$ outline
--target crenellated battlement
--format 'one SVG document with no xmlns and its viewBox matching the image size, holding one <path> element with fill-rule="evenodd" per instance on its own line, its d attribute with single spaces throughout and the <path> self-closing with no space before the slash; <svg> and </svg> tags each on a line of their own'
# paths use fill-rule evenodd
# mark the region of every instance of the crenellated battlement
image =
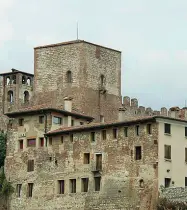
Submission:
<svg viewBox="0 0 187 210">
<path fill-rule="evenodd" d="M 163 116 L 175 118 L 186 119 L 187 121 L 187 107 L 182 108 L 182 109 L 177 106 L 171 107 L 169 110 L 165 107 L 161 107 L 161 109 L 159 110 L 154 110 L 150 107 L 139 106 L 138 103 L 138 99 L 134 98 L 130 98 L 129 96 L 124 96 L 123 98 L 122 107 L 124 107 L 125 111 L 123 114 L 123 118 L 124 120 L 132 117 L 143 116 L 152 116 L 156 115 L 159 116 Z M 121 120 L 121 117 L 120 118 Z"/>
</svg>

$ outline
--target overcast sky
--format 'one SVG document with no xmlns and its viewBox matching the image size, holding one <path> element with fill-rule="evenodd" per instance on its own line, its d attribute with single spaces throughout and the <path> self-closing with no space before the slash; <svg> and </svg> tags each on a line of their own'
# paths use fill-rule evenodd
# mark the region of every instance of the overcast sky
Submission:
<svg viewBox="0 0 187 210">
<path fill-rule="evenodd" d="M 140 105 L 149 106 L 157 109 L 163 106 L 169 107 L 177 105 L 183 107 L 187 98 L 187 0 L 101 0 L 0 0 L 0 72 L 5 72 L 13 68 L 33 73 L 33 47 L 40 45 L 54 43 L 76 39 L 76 21 L 79 20 L 79 39 L 81 39 L 114 48 L 122 51 L 122 94 L 138 98 Z"/>
</svg>

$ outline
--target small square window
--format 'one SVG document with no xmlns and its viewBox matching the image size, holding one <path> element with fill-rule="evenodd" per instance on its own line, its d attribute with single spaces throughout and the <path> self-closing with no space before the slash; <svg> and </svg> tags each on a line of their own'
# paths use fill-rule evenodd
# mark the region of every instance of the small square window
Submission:
<svg viewBox="0 0 187 210">
<path fill-rule="evenodd" d="M 24 119 L 22 118 L 20 119 L 19 120 L 19 126 L 23 126 Z"/>
<path fill-rule="evenodd" d="M 44 116 L 39 116 L 39 123 L 42 124 L 44 123 Z"/>
<path fill-rule="evenodd" d="M 124 136 L 127 137 L 128 137 L 128 127 L 125 127 L 124 130 Z"/>
<path fill-rule="evenodd" d="M 36 145 L 36 139 L 27 139 L 27 147 L 35 147 Z"/>
<path fill-rule="evenodd" d="M 91 132 L 91 141 L 94 142 L 95 142 L 95 132 Z"/>
<path fill-rule="evenodd" d="M 62 124 L 62 118 L 60 117 L 53 116 L 53 124 Z"/>
<path fill-rule="evenodd" d="M 165 128 L 165 134 L 171 134 L 171 125 L 167 123 L 164 124 Z"/>
<path fill-rule="evenodd" d="M 80 122 L 80 125 L 84 125 L 84 122 Z"/>
<path fill-rule="evenodd" d="M 90 162 L 90 153 L 84 153 L 84 164 L 89 164 Z"/>
<path fill-rule="evenodd" d="M 106 130 L 102 130 L 102 140 L 106 140 Z"/>
</svg>

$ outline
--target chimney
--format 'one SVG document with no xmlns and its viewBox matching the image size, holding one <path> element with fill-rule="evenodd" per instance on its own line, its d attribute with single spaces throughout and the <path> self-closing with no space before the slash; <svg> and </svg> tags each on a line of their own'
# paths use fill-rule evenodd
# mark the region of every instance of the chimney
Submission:
<svg viewBox="0 0 187 210">
<path fill-rule="evenodd" d="M 65 97 L 64 100 L 64 110 L 70 112 L 72 112 L 72 99 L 74 98 L 70 97 Z M 72 125 L 72 116 L 68 115 L 65 120 L 65 126 L 71 127 Z"/>
<path fill-rule="evenodd" d="M 65 97 L 64 100 L 64 110 L 67 111 L 71 112 L 72 110 L 72 99 L 74 98 L 70 97 Z"/>
<path fill-rule="evenodd" d="M 126 112 L 125 114 L 126 109 L 124 107 L 120 107 L 119 109 L 118 116 L 118 120 L 120 121 L 124 121 L 126 116 L 125 117 Z"/>
</svg>

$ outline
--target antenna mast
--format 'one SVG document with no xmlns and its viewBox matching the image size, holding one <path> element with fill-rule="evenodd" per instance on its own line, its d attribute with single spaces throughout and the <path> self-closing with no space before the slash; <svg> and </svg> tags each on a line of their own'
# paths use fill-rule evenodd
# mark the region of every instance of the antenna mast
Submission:
<svg viewBox="0 0 187 210">
<path fill-rule="evenodd" d="M 77 41 L 79 37 L 79 31 L 78 24 L 78 20 L 77 23 Z"/>
</svg>

